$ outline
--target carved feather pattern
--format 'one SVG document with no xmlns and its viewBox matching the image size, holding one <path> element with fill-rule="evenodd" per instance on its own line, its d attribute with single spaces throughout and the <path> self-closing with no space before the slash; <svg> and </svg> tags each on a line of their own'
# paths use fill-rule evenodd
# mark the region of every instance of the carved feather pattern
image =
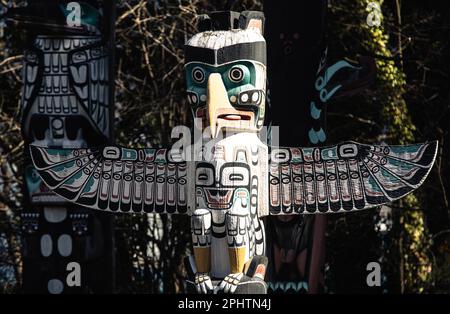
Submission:
<svg viewBox="0 0 450 314">
<path fill-rule="evenodd" d="M 178 162 L 177 156 L 173 156 L 167 149 L 140 149 L 136 150 L 110 146 L 106 147 L 102 150 L 76 149 L 53 149 L 31 146 L 31 155 L 36 168 L 47 185 L 58 194 L 70 201 L 90 208 L 115 212 L 178 213 L 187 213 L 186 177 L 187 169 L 185 162 Z"/>
<path fill-rule="evenodd" d="M 437 151 L 437 142 L 405 146 L 374 146 L 348 142 L 331 147 L 321 148 L 271 148 L 271 154 L 269 164 L 269 210 L 272 215 L 341 212 L 371 208 L 396 200 L 408 194 L 419 187 L 427 176 L 434 162 Z"/>
<path fill-rule="evenodd" d="M 372 208 L 401 198 L 418 188 L 428 175 L 436 157 L 438 142 L 403 146 L 376 146 L 347 142 L 332 147 L 316 148 L 270 148 L 268 177 L 269 185 L 269 210 L 271 215 L 290 214 L 308 214 L 351 211 Z M 31 154 L 36 168 L 47 185 L 58 194 L 72 202 L 95 209 L 126 212 L 148 212 L 187 213 L 188 187 L 196 184 L 187 181 L 187 164 L 167 149 L 131 149 L 109 146 L 101 150 L 77 149 L 53 149 L 31 146 Z M 256 176 L 254 180 L 265 180 Z"/>
</svg>

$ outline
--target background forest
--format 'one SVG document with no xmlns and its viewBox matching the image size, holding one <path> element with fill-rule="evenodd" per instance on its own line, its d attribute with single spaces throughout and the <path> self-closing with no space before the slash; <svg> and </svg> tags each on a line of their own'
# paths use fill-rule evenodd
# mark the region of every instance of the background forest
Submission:
<svg viewBox="0 0 450 314">
<path fill-rule="evenodd" d="M 371 261 L 381 261 L 383 269 L 383 289 L 376 292 L 403 293 L 450 293 L 450 218 L 449 199 L 450 153 L 448 149 L 450 108 L 450 8 L 445 1 L 393 0 L 329 0 L 328 39 L 330 62 L 345 58 L 356 61 L 360 55 L 375 57 L 377 69 L 376 81 L 370 89 L 359 95 L 330 102 L 328 108 L 328 141 L 333 144 L 348 139 L 370 143 L 403 144 L 438 139 L 440 143 L 438 160 L 427 181 L 417 193 L 388 207 L 356 214 L 342 214 L 329 216 L 327 232 L 326 293 L 373 293 L 366 283 L 365 265 Z M 194 34 L 196 15 L 215 10 L 232 9 L 237 11 L 263 8 L 263 1 L 255 0 L 131 0 L 118 2 L 116 46 L 117 50 L 116 103 L 115 127 L 117 143 L 132 147 L 167 145 L 170 139 L 170 129 L 177 125 L 190 123 L 190 111 L 186 100 L 183 68 L 185 40 Z M 20 131 L 20 101 L 22 42 L 15 30 L 0 24 L 0 293 L 20 293 L 21 275 L 21 241 L 19 217 L 22 204 L 22 170 L 24 145 Z M 189 253 L 190 231 L 188 217 L 146 216 L 126 216 L 116 218 L 116 270 L 117 292 L 134 293 L 183 292 L 182 279 L 184 275 L 182 259 Z M 381 27 L 369 27 L 366 22 L 368 2 L 380 3 L 382 11 Z M 3 5 L 18 5 L 21 1 L 0 0 Z M 278 5 L 289 5 L 290 1 L 280 1 Z"/>
</svg>

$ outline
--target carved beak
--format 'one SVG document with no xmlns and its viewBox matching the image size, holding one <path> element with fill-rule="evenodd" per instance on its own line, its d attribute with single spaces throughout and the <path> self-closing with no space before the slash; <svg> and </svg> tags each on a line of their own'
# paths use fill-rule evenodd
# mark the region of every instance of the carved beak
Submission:
<svg viewBox="0 0 450 314">
<path fill-rule="evenodd" d="M 218 111 L 223 108 L 232 108 L 231 104 L 230 104 L 228 99 L 228 95 L 220 74 L 216 73 L 212 73 L 208 78 L 207 93 L 207 104 L 212 138 L 216 138 L 221 127 L 218 124 Z"/>
<path fill-rule="evenodd" d="M 222 128 L 226 127 L 234 129 L 248 129 L 254 119 L 254 113 L 252 112 L 238 111 L 231 105 L 228 98 L 228 94 L 221 77 L 220 73 L 211 73 L 208 79 L 207 90 L 207 102 L 208 114 L 212 138 L 216 138 Z"/>
</svg>

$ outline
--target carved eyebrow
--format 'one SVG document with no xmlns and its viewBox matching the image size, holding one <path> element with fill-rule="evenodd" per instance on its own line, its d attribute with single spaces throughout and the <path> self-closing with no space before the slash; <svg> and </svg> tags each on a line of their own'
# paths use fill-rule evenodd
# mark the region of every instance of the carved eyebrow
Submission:
<svg viewBox="0 0 450 314">
<path fill-rule="evenodd" d="M 221 174 L 223 174 L 226 170 L 231 168 L 236 170 L 230 172 L 230 176 L 231 174 L 236 175 L 243 175 L 243 173 L 248 174 L 250 173 L 250 169 L 247 167 L 234 164 L 235 165 L 224 165 L 221 170 Z"/>
<path fill-rule="evenodd" d="M 206 173 L 199 173 L 197 177 L 197 178 L 201 180 L 205 180 L 209 178 L 208 174 Z"/>
<path fill-rule="evenodd" d="M 236 180 L 242 180 L 244 179 L 244 175 L 240 173 L 231 173 L 229 176 L 229 180 L 235 181 Z"/>
<path fill-rule="evenodd" d="M 201 62 L 217 66 L 234 61 L 243 60 L 250 60 L 262 63 L 262 64 L 266 65 L 267 61 L 266 54 L 266 43 L 262 41 L 258 42 L 244 43 L 227 46 L 216 50 L 207 48 L 197 47 L 186 45 L 185 47 L 186 63 L 193 62 Z"/>
</svg>

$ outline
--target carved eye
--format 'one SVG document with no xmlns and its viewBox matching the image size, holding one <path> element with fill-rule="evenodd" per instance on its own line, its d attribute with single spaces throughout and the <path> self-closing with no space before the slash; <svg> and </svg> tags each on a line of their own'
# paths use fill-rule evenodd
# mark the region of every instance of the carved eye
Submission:
<svg viewBox="0 0 450 314">
<path fill-rule="evenodd" d="M 203 69 L 199 67 L 195 67 L 192 71 L 192 76 L 193 80 L 197 83 L 203 83 L 205 80 L 205 73 Z"/>
<path fill-rule="evenodd" d="M 233 83 L 238 83 L 242 81 L 244 77 L 244 72 L 242 68 L 238 67 L 234 67 L 230 69 L 229 73 L 229 77 L 230 81 L 235 82 Z"/>
<path fill-rule="evenodd" d="M 250 174 L 248 169 L 244 167 L 238 166 L 227 166 L 222 169 L 221 178 L 221 182 L 223 186 L 227 187 L 246 186 L 249 184 L 250 180 Z"/>
<path fill-rule="evenodd" d="M 37 181 L 38 179 L 39 181 L 39 176 L 37 172 L 36 171 L 32 171 L 32 174 L 31 175 L 33 180 Z"/>
<path fill-rule="evenodd" d="M 32 181 L 34 183 L 39 182 L 40 178 L 40 177 L 37 172 L 37 171 L 32 168 L 29 168 L 27 171 L 27 175 L 28 179 Z"/>
<path fill-rule="evenodd" d="M 101 56 L 102 52 L 101 49 L 97 48 L 95 49 L 93 49 L 92 52 L 92 57 L 96 58 L 97 57 Z"/>
<path fill-rule="evenodd" d="M 201 186 L 209 186 L 213 184 L 214 182 L 214 173 L 212 169 L 211 168 L 207 168 L 199 167 L 196 171 L 196 185 Z"/>
<path fill-rule="evenodd" d="M 243 181 L 244 179 L 244 175 L 237 173 L 232 173 L 234 174 L 230 174 L 229 179 L 231 181 Z"/>
<path fill-rule="evenodd" d="M 73 62 L 83 62 L 87 60 L 87 57 L 85 53 L 83 52 L 78 52 L 73 55 Z"/>
<path fill-rule="evenodd" d="M 27 61 L 27 62 L 32 63 L 38 62 L 37 61 L 38 58 L 36 53 L 32 52 L 27 52 L 25 55 L 25 57 Z"/>
</svg>

